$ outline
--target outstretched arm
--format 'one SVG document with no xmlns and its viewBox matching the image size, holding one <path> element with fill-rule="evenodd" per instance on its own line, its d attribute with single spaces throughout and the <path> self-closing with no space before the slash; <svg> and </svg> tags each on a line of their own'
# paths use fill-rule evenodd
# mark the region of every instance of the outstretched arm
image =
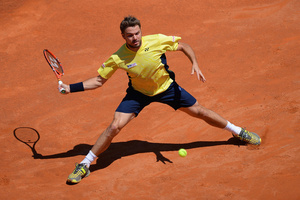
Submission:
<svg viewBox="0 0 300 200">
<path fill-rule="evenodd" d="M 194 52 L 190 45 L 186 44 L 187 43 L 182 43 L 180 42 L 178 46 L 177 51 L 182 51 L 189 59 L 192 63 L 192 70 L 191 74 L 194 74 L 196 71 L 197 78 L 203 82 L 207 81 L 206 80 L 199 67 L 198 64 L 195 53 Z"/>
<path fill-rule="evenodd" d="M 95 89 L 102 86 L 107 80 L 107 79 L 102 78 L 99 74 L 99 76 L 91 78 L 79 83 L 77 83 L 78 85 L 83 87 L 82 89 L 85 90 L 90 90 Z M 66 94 L 70 93 L 71 91 L 70 85 L 69 85 L 65 84 L 63 84 L 60 86 L 66 90 Z M 71 85 L 75 85 L 76 84 L 71 84 Z"/>
</svg>

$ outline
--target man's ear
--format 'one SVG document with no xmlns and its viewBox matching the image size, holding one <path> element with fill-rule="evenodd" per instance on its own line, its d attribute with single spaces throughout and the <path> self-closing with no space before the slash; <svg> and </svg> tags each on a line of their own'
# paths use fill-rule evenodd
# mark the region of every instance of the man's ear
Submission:
<svg viewBox="0 0 300 200">
<path fill-rule="evenodd" d="M 124 33 L 121 33 L 121 34 L 123 38 L 124 40 L 125 38 L 125 37 Z"/>
</svg>

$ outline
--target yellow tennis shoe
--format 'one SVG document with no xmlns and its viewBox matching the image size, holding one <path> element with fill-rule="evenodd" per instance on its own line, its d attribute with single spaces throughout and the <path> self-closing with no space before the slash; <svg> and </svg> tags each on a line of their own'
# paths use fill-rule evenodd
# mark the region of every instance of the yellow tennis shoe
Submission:
<svg viewBox="0 0 300 200">
<path fill-rule="evenodd" d="M 80 164 L 76 163 L 75 168 L 75 169 L 68 177 L 67 182 L 70 183 L 74 184 L 78 183 L 83 179 L 81 178 L 87 177 L 90 173 L 90 171 L 88 167 L 84 164 Z"/>
<path fill-rule="evenodd" d="M 242 128 L 241 133 L 240 131 L 239 135 L 234 135 L 233 133 L 233 136 L 240 139 L 241 140 L 246 142 L 250 144 L 256 145 L 260 145 L 261 143 L 261 139 L 256 133 L 252 132 L 250 132 Z"/>
</svg>

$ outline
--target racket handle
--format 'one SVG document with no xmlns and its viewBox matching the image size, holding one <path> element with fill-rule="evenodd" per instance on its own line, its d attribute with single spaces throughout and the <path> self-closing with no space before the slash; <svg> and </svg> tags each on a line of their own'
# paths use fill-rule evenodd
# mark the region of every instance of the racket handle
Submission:
<svg viewBox="0 0 300 200">
<path fill-rule="evenodd" d="M 61 88 L 59 89 L 60 93 L 65 94 L 66 92 L 67 91 L 63 88 Z"/>
<path fill-rule="evenodd" d="M 60 80 L 58 81 L 59 87 L 60 88 L 58 88 L 60 93 L 65 94 L 66 92 L 66 90 L 60 86 L 64 83 Z"/>
</svg>

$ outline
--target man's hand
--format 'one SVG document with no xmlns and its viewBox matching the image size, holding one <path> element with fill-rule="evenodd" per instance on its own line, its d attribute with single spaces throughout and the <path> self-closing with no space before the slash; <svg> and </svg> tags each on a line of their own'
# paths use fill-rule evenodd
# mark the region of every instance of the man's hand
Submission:
<svg viewBox="0 0 300 200">
<path fill-rule="evenodd" d="M 65 93 L 61 93 L 64 94 L 69 94 L 70 93 L 70 89 L 69 85 L 63 83 L 57 87 L 60 87 L 57 89 L 61 90 L 59 89 L 64 88 L 65 89 Z"/>
<path fill-rule="evenodd" d="M 192 67 L 192 73 L 191 71 L 192 76 L 196 71 L 196 73 L 198 80 L 200 80 L 204 83 L 206 80 L 200 69 L 201 68 L 199 68 L 197 63 L 194 63 Z"/>
</svg>

